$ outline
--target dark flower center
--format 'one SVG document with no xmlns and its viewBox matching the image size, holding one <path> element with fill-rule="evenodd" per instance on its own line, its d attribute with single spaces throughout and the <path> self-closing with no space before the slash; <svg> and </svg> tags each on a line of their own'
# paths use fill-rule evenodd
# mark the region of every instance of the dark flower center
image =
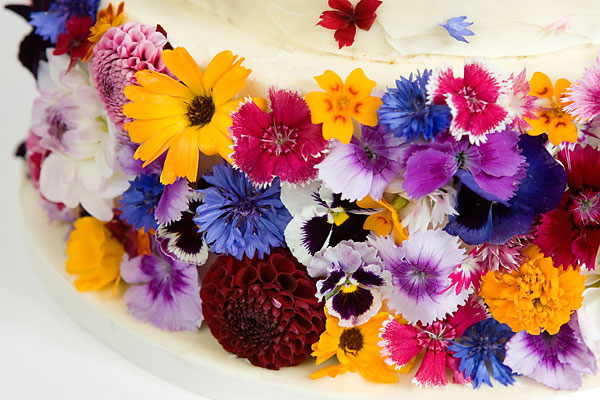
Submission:
<svg viewBox="0 0 600 400">
<path fill-rule="evenodd" d="M 68 128 L 65 122 L 64 123 L 64 118 L 62 114 L 58 112 L 50 112 L 45 121 L 48 123 L 48 133 L 52 138 L 58 140 L 56 141 L 60 143 L 64 134 Z"/>
<path fill-rule="evenodd" d="M 294 151 L 298 138 L 298 130 L 284 125 L 273 125 L 264 130 L 263 129 L 262 142 L 262 150 L 271 155 L 279 156 L 280 154 L 286 155 Z"/>
<path fill-rule="evenodd" d="M 212 119 L 215 113 L 216 108 L 212 97 L 204 96 L 197 96 L 188 104 L 187 115 L 191 126 L 195 126 L 202 127 L 208 124 Z"/>
<path fill-rule="evenodd" d="M 340 336 L 339 344 L 339 348 L 343 349 L 345 353 L 351 353 L 356 355 L 363 347 L 364 343 L 364 338 L 362 334 L 358 328 L 352 328 L 348 329 L 345 329 Z"/>
</svg>

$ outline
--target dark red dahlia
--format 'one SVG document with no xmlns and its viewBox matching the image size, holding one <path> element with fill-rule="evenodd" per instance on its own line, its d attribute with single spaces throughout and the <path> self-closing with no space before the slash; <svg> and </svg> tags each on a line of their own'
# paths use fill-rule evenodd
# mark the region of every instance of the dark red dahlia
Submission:
<svg viewBox="0 0 600 400">
<path fill-rule="evenodd" d="M 200 294 L 205 321 L 212 334 L 227 351 L 248 360 L 254 365 L 270 369 L 298 365 L 311 353 L 311 345 L 318 340 L 325 327 L 324 305 L 315 298 L 316 286 L 306 272 L 306 268 L 297 261 L 288 250 L 278 248 L 262 261 L 257 258 L 238 260 L 231 256 L 221 256 L 212 265 L 205 276 Z"/>
<path fill-rule="evenodd" d="M 328 4 L 333 10 L 324 11 L 320 16 L 320 21 L 316 24 L 326 28 L 335 30 L 334 37 L 338 44 L 340 49 L 346 46 L 350 46 L 353 44 L 357 27 L 363 30 L 368 31 L 371 27 L 376 17 L 376 11 L 383 1 L 377 0 L 360 0 L 355 7 L 347 0 L 329 0 Z"/>
</svg>

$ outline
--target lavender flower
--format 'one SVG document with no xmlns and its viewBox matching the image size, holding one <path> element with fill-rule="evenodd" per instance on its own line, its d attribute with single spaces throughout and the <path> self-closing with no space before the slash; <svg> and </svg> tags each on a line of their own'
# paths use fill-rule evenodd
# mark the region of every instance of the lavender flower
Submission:
<svg viewBox="0 0 600 400">
<path fill-rule="evenodd" d="M 365 323 L 379 311 L 382 305 L 381 293 L 390 286 L 390 272 L 383 270 L 383 265 L 377 254 L 377 250 L 364 243 L 357 243 L 350 241 L 343 241 L 336 246 L 319 252 L 315 255 L 307 269 L 310 276 L 314 278 L 321 277 L 325 278 L 317 282 L 317 298 L 321 300 L 325 298 L 328 312 L 339 319 L 339 325 L 345 327 L 352 327 Z"/>
<path fill-rule="evenodd" d="M 467 27 L 473 25 L 473 22 L 466 22 L 466 16 L 461 16 L 459 17 L 452 18 L 443 23 L 438 24 L 445 28 L 450 36 L 458 41 L 469 43 L 464 36 L 472 36 L 476 34 Z"/>
<path fill-rule="evenodd" d="M 341 193 L 343 199 L 348 199 L 353 201 L 362 199 L 368 195 L 377 201 L 381 198 L 386 187 L 391 182 L 401 169 L 401 149 L 402 140 L 385 134 L 378 128 L 362 126 L 362 138 L 353 137 L 348 145 L 335 141 L 330 148 L 330 152 L 323 161 L 316 166 L 319 172 L 318 176 L 324 183 L 336 193 Z"/>
<path fill-rule="evenodd" d="M 557 334 L 551 335 L 544 331 L 538 335 L 532 335 L 523 330 L 519 332 L 508 342 L 504 364 L 510 367 L 513 371 L 531 378 L 554 389 L 561 389 L 574 390 L 582 386 L 582 373 L 595 374 L 597 371 L 597 363 L 593 354 L 583 341 L 578 325 L 577 314 L 573 313 L 568 324 L 563 324 Z"/>
<path fill-rule="evenodd" d="M 453 312 L 461 305 L 465 303 L 472 289 L 463 290 L 457 294 L 453 290 L 448 290 L 450 283 L 449 276 L 465 259 L 465 251 L 461 249 L 457 238 L 439 230 L 413 233 L 397 247 L 390 235 L 385 239 L 369 237 L 369 243 L 379 250 L 378 254 L 384 263 L 385 267 L 391 274 L 393 287 L 383 296 L 388 299 L 388 308 L 400 314 L 411 323 L 419 322 L 425 325 L 444 318 L 445 315 Z"/>
<path fill-rule="evenodd" d="M 195 266 L 165 257 L 158 248 L 153 255 L 145 255 L 122 261 L 120 268 L 123 280 L 131 285 L 125 294 L 124 298 L 130 314 L 138 320 L 151 323 L 160 329 L 172 331 L 177 330 L 186 330 L 195 331 L 200 325 L 203 319 L 199 290 L 200 290 L 197 270 Z"/>
</svg>

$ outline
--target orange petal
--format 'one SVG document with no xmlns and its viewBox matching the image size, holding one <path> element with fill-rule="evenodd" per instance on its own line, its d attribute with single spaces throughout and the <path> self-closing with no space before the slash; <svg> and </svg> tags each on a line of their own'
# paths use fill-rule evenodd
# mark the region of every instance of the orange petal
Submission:
<svg viewBox="0 0 600 400">
<path fill-rule="evenodd" d="M 548 135 L 549 139 L 553 145 L 557 146 L 564 141 L 572 143 L 576 143 L 578 135 L 577 128 L 575 125 L 567 115 L 560 118 L 555 118 L 551 120 L 548 130 Z"/>
<path fill-rule="evenodd" d="M 368 216 L 364 223 L 363 229 L 368 230 L 374 231 L 377 235 L 385 237 L 389 235 L 392 231 L 392 224 L 389 218 L 386 218 L 383 214 L 379 213 Z"/>
<path fill-rule="evenodd" d="M 532 129 L 527 132 L 529 135 L 536 136 L 545 133 L 548 129 L 551 120 L 550 111 L 546 111 L 548 112 L 543 112 L 539 114 L 539 118 L 533 119 L 525 117 L 524 119 L 531 125 Z"/>
<path fill-rule="evenodd" d="M 193 98 L 194 95 L 190 89 L 186 86 L 167 75 L 156 71 L 146 70 L 142 70 L 135 74 L 137 82 L 143 87 L 152 92 L 165 95 L 187 99 Z"/>
<path fill-rule="evenodd" d="M 365 98 L 369 96 L 376 85 L 376 82 L 366 77 L 366 76 L 361 68 L 357 68 L 350 73 L 346 79 L 344 86 L 344 95 L 351 99 L 353 102 L 358 101 Z"/>
<path fill-rule="evenodd" d="M 134 159 L 142 159 L 146 165 L 153 161 L 169 148 L 174 137 L 180 133 L 186 126 L 174 124 L 175 125 L 170 125 L 159 131 L 146 141 L 139 146 L 134 155 Z"/>
<path fill-rule="evenodd" d="M 158 104 L 162 106 L 177 108 L 181 106 L 183 100 L 180 98 L 168 95 L 155 93 L 143 87 L 135 85 L 130 85 L 125 87 L 123 92 L 128 99 L 136 103 L 153 104 Z"/>
<path fill-rule="evenodd" d="M 162 58 L 166 67 L 178 78 L 196 95 L 207 95 L 203 83 L 203 75 L 201 70 L 193 58 L 185 48 L 181 47 L 178 47 L 172 50 L 164 50 L 162 53 Z"/>
<path fill-rule="evenodd" d="M 334 72 L 330 70 L 326 70 L 322 75 L 316 76 L 314 77 L 320 87 L 328 93 L 335 95 L 340 95 L 343 93 L 344 85 L 340 77 Z"/>
<path fill-rule="evenodd" d="M 323 124 L 323 136 L 326 140 L 333 139 L 337 139 L 341 142 L 345 144 L 349 143 L 353 135 L 354 129 L 353 123 L 351 117 L 348 115 L 337 114 L 339 115 L 334 115 L 332 119 L 326 120 Z"/>
<path fill-rule="evenodd" d="M 227 102 L 239 93 L 245 86 L 245 81 L 250 73 L 250 70 L 240 66 L 235 67 L 230 69 L 223 74 L 216 82 L 212 91 L 214 103 L 217 107 Z"/>
<path fill-rule="evenodd" d="M 563 102 L 563 99 L 566 94 L 568 88 L 571 87 L 571 83 L 568 79 L 561 78 L 556 81 L 555 88 L 555 94 L 557 103 L 562 107 L 572 103 L 572 101 Z"/>
<path fill-rule="evenodd" d="M 377 125 L 378 120 L 377 111 L 381 105 L 382 101 L 379 97 L 370 96 L 358 102 L 352 107 L 351 112 L 352 117 L 362 124 L 369 126 L 373 126 Z"/>
<path fill-rule="evenodd" d="M 149 120 L 179 116 L 185 116 L 187 113 L 187 108 L 186 104 L 182 102 L 178 102 L 177 104 L 173 104 L 166 106 L 160 104 L 140 103 L 128 103 L 123 106 L 123 113 L 128 117 L 135 119 Z"/>
<path fill-rule="evenodd" d="M 177 126 L 180 130 L 187 126 L 187 121 L 177 116 L 173 117 L 149 120 L 137 120 L 125 124 L 124 127 L 129 134 L 131 140 L 135 143 L 141 143 L 148 140 L 158 132 L 168 127 L 172 127 Z"/>
<path fill-rule="evenodd" d="M 554 95 L 554 90 L 551 79 L 545 74 L 541 72 L 535 72 L 532 77 L 529 83 L 530 85 L 530 90 L 529 95 L 532 95 L 545 98 L 552 99 Z"/>
<path fill-rule="evenodd" d="M 235 65 L 235 62 L 238 57 L 233 55 L 232 51 L 226 50 L 219 53 L 213 57 L 206 69 L 203 81 L 205 89 L 206 87 L 208 92 L 214 87 L 218 79 Z M 244 60 L 242 57 L 237 64 Z"/>
<path fill-rule="evenodd" d="M 311 120 L 313 124 L 317 124 L 322 123 L 331 118 L 332 114 L 337 111 L 335 108 L 335 101 L 331 95 L 327 93 L 323 92 L 312 92 L 305 95 L 305 100 L 310 108 L 311 114 Z"/>
<path fill-rule="evenodd" d="M 362 208 L 373 208 L 377 209 L 382 207 L 381 203 L 376 201 L 369 195 L 366 196 L 366 197 L 356 202 L 357 205 Z"/>
</svg>

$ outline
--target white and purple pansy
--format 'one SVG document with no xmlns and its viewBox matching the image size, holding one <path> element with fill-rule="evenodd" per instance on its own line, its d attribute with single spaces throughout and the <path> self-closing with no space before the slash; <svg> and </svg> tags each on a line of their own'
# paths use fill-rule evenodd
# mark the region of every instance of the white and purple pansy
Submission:
<svg viewBox="0 0 600 400">
<path fill-rule="evenodd" d="M 317 281 L 317 298 L 326 300 L 326 307 L 329 314 L 339 318 L 339 325 L 343 327 L 352 327 L 365 323 L 380 310 L 382 303 L 382 295 L 391 286 L 391 273 L 384 269 L 382 261 L 377 255 L 377 250 L 364 243 L 349 241 L 342 241 L 337 245 L 318 252 L 313 258 L 307 269 L 312 278 L 325 278 Z"/>
</svg>

